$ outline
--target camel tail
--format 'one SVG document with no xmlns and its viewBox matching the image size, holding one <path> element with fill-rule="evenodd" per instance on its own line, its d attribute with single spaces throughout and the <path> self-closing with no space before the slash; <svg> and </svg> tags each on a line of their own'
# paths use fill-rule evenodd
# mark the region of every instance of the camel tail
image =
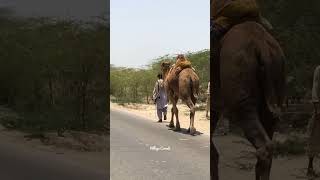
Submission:
<svg viewBox="0 0 320 180">
<path fill-rule="evenodd" d="M 278 112 L 281 110 L 277 108 L 282 108 L 283 103 L 285 98 L 285 88 L 286 84 L 285 69 L 285 57 L 279 45 L 277 44 L 269 44 L 268 43 L 269 47 L 261 49 L 260 54 L 260 62 L 262 65 L 263 86 L 264 90 L 265 98 L 270 110 Z"/>
<path fill-rule="evenodd" d="M 191 91 L 190 91 L 192 95 L 192 99 L 194 103 L 194 105 L 197 100 L 199 95 L 199 81 L 194 79 L 195 78 L 190 77 L 189 79 L 190 87 Z"/>
</svg>

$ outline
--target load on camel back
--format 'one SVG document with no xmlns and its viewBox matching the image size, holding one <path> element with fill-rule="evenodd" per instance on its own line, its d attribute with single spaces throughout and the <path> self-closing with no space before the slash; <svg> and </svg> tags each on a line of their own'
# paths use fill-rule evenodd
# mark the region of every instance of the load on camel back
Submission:
<svg viewBox="0 0 320 180">
<path fill-rule="evenodd" d="M 256 150 L 256 154 L 257 162 L 255 168 L 255 180 L 269 180 L 270 178 L 274 145 L 272 141 L 275 128 L 280 119 L 281 111 L 285 94 L 286 79 L 285 72 L 285 57 L 282 49 L 276 39 L 267 31 L 273 28 L 264 17 L 262 17 L 256 0 L 211 0 L 210 50 L 210 59 L 211 57 L 210 69 L 212 72 L 210 78 L 213 84 L 211 90 L 212 94 L 211 109 L 212 118 L 211 123 L 214 131 L 210 131 L 212 138 L 210 142 L 211 158 L 211 179 L 215 180 L 219 179 L 218 169 L 219 161 L 219 154 L 214 143 L 215 139 L 213 135 L 217 126 L 220 115 L 227 113 L 235 124 L 239 124 L 247 139 Z"/>
<path fill-rule="evenodd" d="M 191 68 L 194 72 L 195 70 L 192 66 L 191 62 L 188 60 L 187 59 L 184 55 L 180 54 L 178 55 L 177 55 L 175 64 L 172 65 L 169 72 L 170 74 L 172 71 L 173 75 L 169 77 L 173 78 L 177 78 L 179 77 L 179 73 L 183 70 L 187 68 Z M 177 76 L 174 76 L 175 75 Z"/>
<path fill-rule="evenodd" d="M 247 21 L 254 21 L 264 26 L 268 30 L 272 30 L 273 28 L 269 21 L 261 15 L 258 4 L 257 4 L 256 0 L 211 0 L 210 14 L 211 20 L 211 35 L 214 40 L 218 40 L 220 38 L 229 30 L 235 25 L 240 24 Z"/>
<path fill-rule="evenodd" d="M 199 78 L 191 64 L 191 62 L 183 55 L 178 55 L 176 59 L 176 63 L 172 66 L 170 62 L 161 62 L 161 69 L 163 76 L 165 89 L 167 94 L 168 98 L 172 104 L 171 115 L 171 120 L 169 126 L 170 128 L 174 128 L 174 130 L 179 131 L 182 129 L 180 127 L 177 103 L 180 98 L 190 109 L 190 125 L 187 131 L 193 136 L 196 132 L 196 128 L 194 127 L 195 109 L 195 105 L 198 99 L 199 91 Z M 176 118 L 176 125 L 174 125 L 174 115 Z"/>
</svg>

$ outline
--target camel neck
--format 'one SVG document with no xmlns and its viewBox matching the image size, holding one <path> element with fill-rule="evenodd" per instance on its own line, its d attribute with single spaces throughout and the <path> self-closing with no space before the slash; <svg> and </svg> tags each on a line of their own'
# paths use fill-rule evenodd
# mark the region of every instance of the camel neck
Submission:
<svg viewBox="0 0 320 180">
<path fill-rule="evenodd" d="M 165 80 L 170 70 L 169 68 L 168 70 L 164 71 L 163 74 L 163 79 Z"/>
</svg>

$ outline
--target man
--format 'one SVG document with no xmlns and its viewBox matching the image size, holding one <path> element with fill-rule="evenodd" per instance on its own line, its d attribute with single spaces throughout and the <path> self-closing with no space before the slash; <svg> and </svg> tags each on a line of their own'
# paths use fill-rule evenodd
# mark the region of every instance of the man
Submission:
<svg viewBox="0 0 320 180">
<path fill-rule="evenodd" d="M 261 16 L 259 8 L 256 0 L 211 0 L 210 14 L 211 22 L 211 35 L 214 41 L 218 41 L 233 25 L 239 24 L 245 21 L 256 21 L 264 26 L 268 29 L 272 29 L 272 25 L 264 18 Z"/>
<path fill-rule="evenodd" d="M 314 175 L 313 162 L 314 158 L 320 151 L 320 144 L 319 140 L 320 136 L 320 109 L 319 105 L 320 95 L 320 65 L 318 66 L 317 66 L 314 72 L 313 84 L 312 93 L 312 102 L 314 106 L 314 112 L 313 116 L 310 121 L 308 127 L 309 140 L 308 141 L 308 146 L 307 150 L 309 159 L 308 171 L 308 175 Z"/>
<path fill-rule="evenodd" d="M 160 72 L 157 76 L 158 78 L 157 82 L 155 84 L 153 92 L 153 98 L 155 105 L 156 103 L 157 110 L 158 122 L 162 122 L 162 115 L 164 116 L 164 120 L 166 120 L 167 109 L 168 103 L 167 96 L 165 91 L 164 84 L 161 73 Z"/>
<path fill-rule="evenodd" d="M 206 105 L 206 118 L 209 119 L 209 113 L 208 113 L 210 109 L 210 82 L 208 82 L 207 94 Z"/>
</svg>

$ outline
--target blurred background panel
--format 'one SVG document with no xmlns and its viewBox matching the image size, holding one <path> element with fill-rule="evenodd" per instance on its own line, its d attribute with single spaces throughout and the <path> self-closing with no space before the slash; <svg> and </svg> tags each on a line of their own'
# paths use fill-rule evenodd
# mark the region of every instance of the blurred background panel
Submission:
<svg viewBox="0 0 320 180">
<path fill-rule="evenodd" d="M 0 130 L 0 138 L 3 143 L 0 146 L 0 159 L 6 159 L 7 163 L 0 165 L 0 174 L 7 179 L 99 179 L 103 180 L 109 178 L 109 113 L 109 73 L 109 1 L 103 0 L 83 1 L 67 0 L 63 1 L 35 0 L 28 1 L 16 0 L 5 1 L 1 0 L 0 6 L 0 64 Z"/>
</svg>

